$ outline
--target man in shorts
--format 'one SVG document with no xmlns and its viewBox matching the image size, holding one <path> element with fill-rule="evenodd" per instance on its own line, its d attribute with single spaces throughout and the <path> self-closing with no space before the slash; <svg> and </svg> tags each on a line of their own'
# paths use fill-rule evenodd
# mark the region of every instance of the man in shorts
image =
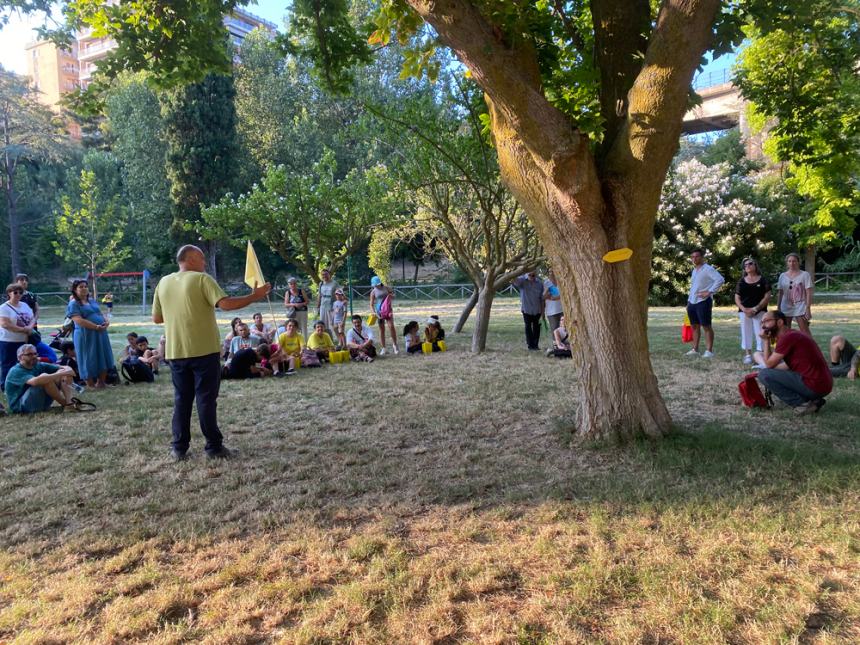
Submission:
<svg viewBox="0 0 860 645">
<path fill-rule="evenodd" d="M 699 356 L 700 337 L 703 330 L 705 336 L 706 350 L 701 356 L 705 358 L 710 358 L 714 356 L 713 351 L 714 335 L 712 323 L 713 296 L 724 283 L 724 279 L 716 269 L 705 262 L 703 249 L 695 248 L 689 256 L 693 264 L 690 287 L 687 305 L 687 312 L 693 331 L 693 348 L 687 352 L 687 356 Z"/>
<path fill-rule="evenodd" d="M 857 376 L 858 368 L 860 364 L 860 353 L 843 335 L 836 335 L 831 338 L 830 343 L 830 359 L 831 361 L 830 370 L 832 377 L 846 377 L 850 380 L 855 380 Z"/>
<path fill-rule="evenodd" d="M 40 362 L 35 346 L 31 344 L 25 344 L 17 349 L 18 364 L 11 368 L 7 376 L 5 387 L 10 413 L 32 414 L 49 410 L 55 401 L 64 408 L 75 405 L 71 385 L 74 378 L 72 367 Z"/>
</svg>

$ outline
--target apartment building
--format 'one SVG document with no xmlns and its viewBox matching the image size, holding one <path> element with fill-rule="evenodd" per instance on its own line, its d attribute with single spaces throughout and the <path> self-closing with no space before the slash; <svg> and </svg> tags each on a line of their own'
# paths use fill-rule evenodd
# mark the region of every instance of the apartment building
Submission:
<svg viewBox="0 0 860 645">
<path fill-rule="evenodd" d="M 55 107 L 62 95 L 79 87 L 86 88 L 96 70 L 98 61 L 104 58 L 117 45 L 113 39 L 93 37 L 91 30 L 79 33 L 76 41 L 70 50 L 60 50 L 52 42 L 40 41 L 27 45 L 28 71 L 32 84 L 40 93 L 40 99 L 46 106 Z M 249 33 L 259 27 L 274 33 L 278 30 L 276 25 L 238 7 L 229 15 L 224 18 L 224 23 L 233 44 L 238 48 Z"/>
</svg>

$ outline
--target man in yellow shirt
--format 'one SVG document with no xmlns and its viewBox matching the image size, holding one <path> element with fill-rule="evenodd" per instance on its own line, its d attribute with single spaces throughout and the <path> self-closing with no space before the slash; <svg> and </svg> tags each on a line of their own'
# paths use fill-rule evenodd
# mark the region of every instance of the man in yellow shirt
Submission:
<svg viewBox="0 0 860 645">
<path fill-rule="evenodd" d="M 228 311 L 239 309 L 264 298 L 272 290 L 269 283 L 258 287 L 246 296 L 228 297 L 214 279 L 205 272 L 205 256 L 197 246 L 185 245 L 177 253 L 178 272 L 162 277 L 155 290 L 151 317 L 155 324 L 164 324 L 166 339 L 165 359 L 170 363 L 174 388 L 174 400 L 172 456 L 178 461 L 185 460 L 190 443 L 190 424 L 193 404 L 196 398 L 197 410 L 202 432 L 206 440 L 205 450 L 208 458 L 229 458 L 234 452 L 223 446 L 223 438 L 217 424 L 217 400 L 220 384 L 220 336 L 215 317 L 215 307 Z"/>
<path fill-rule="evenodd" d="M 329 352 L 334 351 L 336 348 L 330 335 L 326 332 L 324 323 L 319 319 L 314 325 L 314 332 L 309 335 L 307 343 L 308 349 L 314 350 L 320 360 L 329 360 Z"/>
</svg>

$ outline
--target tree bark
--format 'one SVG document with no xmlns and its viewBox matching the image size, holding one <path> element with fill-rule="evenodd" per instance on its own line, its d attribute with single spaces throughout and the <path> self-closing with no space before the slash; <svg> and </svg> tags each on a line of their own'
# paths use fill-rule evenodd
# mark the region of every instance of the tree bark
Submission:
<svg viewBox="0 0 860 645">
<path fill-rule="evenodd" d="M 495 297 L 496 290 L 492 280 L 486 282 L 481 287 L 478 293 L 475 320 L 475 326 L 472 337 L 471 352 L 478 353 L 485 351 L 492 305 Z"/>
<path fill-rule="evenodd" d="M 479 287 L 476 286 L 465 305 L 453 329 L 453 333 L 461 333 L 465 324 L 468 320 L 478 300 Z"/>
</svg>

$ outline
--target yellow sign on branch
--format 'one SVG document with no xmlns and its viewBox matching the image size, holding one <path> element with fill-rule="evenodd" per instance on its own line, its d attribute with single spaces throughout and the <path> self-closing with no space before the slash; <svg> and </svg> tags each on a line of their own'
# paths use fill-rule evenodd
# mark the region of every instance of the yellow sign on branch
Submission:
<svg viewBox="0 0 860 645">
<path fill-rule="evenodd" d="M 633 252 L 631 248 L 624 247 L 607 252 L 602 259 L 608 263 L 615 263 L 628 260 L 632 256 Z"/>
<path fill-rule="evenodd" d="M 265 281 L 255 252 L 250 240 L 248 240 L 244 281 L 249 287 L 254 288 L 264 285 Z"/>
</svg>

